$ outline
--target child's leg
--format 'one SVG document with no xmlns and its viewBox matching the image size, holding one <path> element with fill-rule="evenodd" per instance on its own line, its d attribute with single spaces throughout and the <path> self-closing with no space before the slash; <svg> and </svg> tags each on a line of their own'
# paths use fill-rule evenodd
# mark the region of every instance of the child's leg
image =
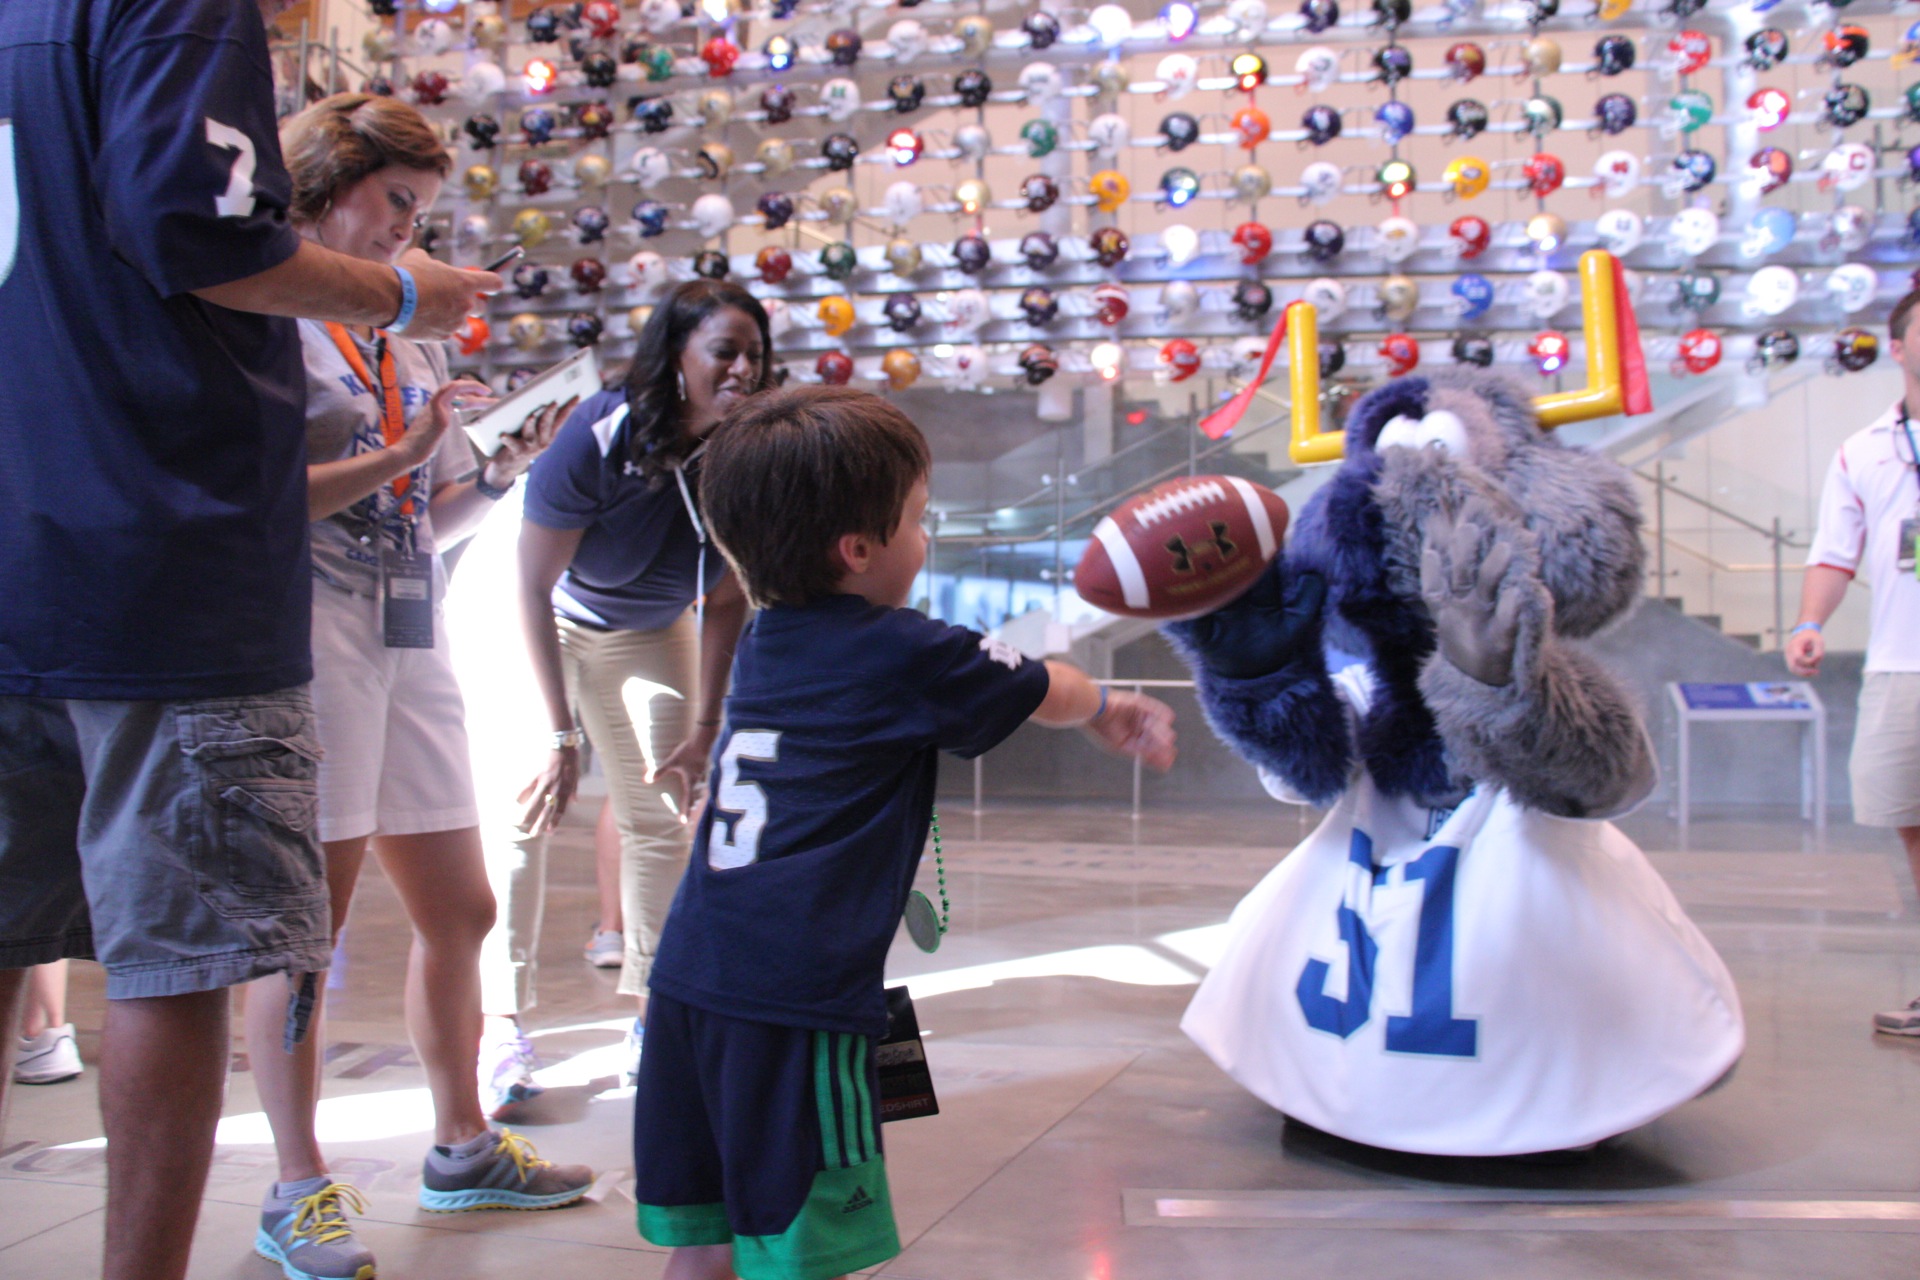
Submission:
<svg viewBox="0 0 1920 1280">
<path fill-rule="evenodd" d="M 672 1250 L 662 1280 L 735 1280 L 732 1265 L 732 1250 L 730 1245 L 680 1246 Z"/>
</svg>

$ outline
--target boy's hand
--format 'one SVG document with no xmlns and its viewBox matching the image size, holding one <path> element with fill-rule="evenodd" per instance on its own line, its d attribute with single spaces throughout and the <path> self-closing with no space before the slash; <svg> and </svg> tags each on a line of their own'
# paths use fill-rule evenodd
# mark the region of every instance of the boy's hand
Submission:
<svg viewBox="0 0 1920 1280">
<path fill-rule="evenodd" d="M 1106 709 L 1083 727 L 1085 731 L 1101 747 L 1117 754 L 1137 757 L 1157 771 L 1165 772 L 1174 764 L 1176 735 L 1173 726 L 1174 714 L 1171 708 L 1158 700 L 1140 693 L 1109 689 Z"/>
</svg>

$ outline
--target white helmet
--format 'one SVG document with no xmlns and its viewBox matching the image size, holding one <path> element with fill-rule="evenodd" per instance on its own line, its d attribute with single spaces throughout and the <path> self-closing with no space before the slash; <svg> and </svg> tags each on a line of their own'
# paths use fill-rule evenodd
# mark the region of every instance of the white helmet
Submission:
<svg viewBox="0 0 1920 1280">
<path fill-rule="evenodd" d="M 1640 215 L 1628 209 L 1614 208 L 1603 212 L 1596 220 L 1595 229 L 1602 246 L 1617 257 L 1625 257 L 1644 241 L 1644 222 Z"/>
<path fill-rule="evenodd" d="M 909 18 L 894 22 L 887 31 L 886 42 L 897 58 L 903 61 L 916 61 L 928 52 L 929 38 L 926 28 L 916 20 Z"/>
<path fill-rule="evenodd" d="M 433 17 L 420 22 L 413 32 L 413 46 L 416 53 L 429 56 L 445 53 L 452 45 L 454 34 L 451 27 L 444 19 Z"/>
<path fill-rule="evenodd" d="M 1168 321 L 1182 321 L 1198 312 L 1200 300 L 1198 290 L 1191 282 L 1178 280 L 1167 283 L 1160 290 L 1160 307 Z"/>
<path fill-rule="evenodd" d="M 1329 161 L 1315 161 L 1305 166 L 1301 174 L 1301 182 L 1308 200 L 1317 205 L 1327 203 L 1339 195 L 1343 182 L 1343 175 L 1339 166 Z"/>
<path fill-rule="evenodd" d="M 1679 211 L 1670 219 L 1666 228 L 1667 243 L 1677 252 L 1686 257 L 1696 257 L 1709 251 L 1719 240 L 1720 223 L 1717 215 L 1705 208 L 1691 207 Z"/>
<path fill-rule="evenodd" d="M 628 167 L 641 189 L 650 188 L 673 177 L 673 167 L 670 159 L 662 149 L 649 146 L 635 150 L 628 163 Z"/>
<path fill-rule="evenodd" d="M 949 376 L 959 390 L 976 390 L 989 371 L 986 353 L 980 346 L 973 344 L 963 344 L 955 347 L 945 366 L 945 376 Z"/>
<path fill-rule="evenodd" d="M 1567 305 L 1571 295 L 1571 288 L 1567 278 L 1562 272 L 1551 270 L 1540 270 L 1529 275 L 1526 282 L 1526 303 L 1530 311 L 1541 321 L 1547 320 Z"/>
<path fill-rule="evenodd" d="M 1226 10 L 1228 18 L 1235 24 L 1241 35 L 1249 38 L 1259 36 L 1265 29 L 1269 15 L 1268 5 L 1263 0 L 1231 0 Z"/>
<path fill-rule="evenodd" d="M 967 288 L 956 291 L 947 298 L 948 322 L 962 333 L 971 334 L 978 331 L 990 322 L 992 318 L 988 298 L 984 292 L 976 288 Z"/>
<path fill-rule="evenodd" d="M 966 124 L 954 132 L 953 139 L 954 144 L 966 159 L 979 160 L 985 157 L 992 147 L 991 137 L 984 126 L 977 124 Z"/>
<path fill-rule="evenodd" d="M 819 89 L 819 97 L 830 121 L 843 122 L 851 118 L 860 107 L 861 97 L 858 85 L 851 79 L 844 77 L 836 77 L 825 82 Z"/>
<path fill-rule="evenodd" d="M 1246 335 L 1235 340 L 1231 348 L 1231 356 L 1237 371 L 1248 373 L 1257 370 L 1264 357 L 1268 339 L 1255 335 Z"/>
<path fill-rule="evenodd" d="M 1308 282 L 1303 288 L 1302 300 L 1314 306 L 1318 319 L 1329 320 L 1339 315 L 1347 308 L 1347 290 L 1342 281 L 1329 277 L 1318 277 Z"/>
<path fill-rule="evenodd" d="M 1175 267 L 1184 265 L 1197 255 L 1199 248 L 1199 235 L 1192 227 L 1184 223 L 1175 223 L 1164 228 L 1160 234 L 1160 244 L 1166 255 L 1168 265 Z"/>
<path fill-rule="evenodd" d="M 1020 71 L 1017 82 L 1031 104 L 1041 104 L 1059 96 L 1063 88 L 1063 80 L 1060 70 L 1052 63 L 1044 60 L 1030 63 Z"/>
<path fill-rule="evenodd" d="M 1392 264 L 1406 261 L 1419 248 L 1420 234 L 1419 227 L 1411 219 L 1396 215 L 1384 219 L 1377 228 L 1377 251 L 1382 259 Z"/>
<path fill-rule="evenodd" d="M 913 182 L 902 180 L 889 185 L 884 195 L 883 204 L 887 217 L 897 226 L 905 226 L 924 211 L 924 199 L 920 185 Z"/>
<path fill-rule="evenodd" d="M 1859 189 L 1871 179 L 1875 168 L 1875 158 L 1871 149 L 1859 143 L 1843 143 L 1828 153 L 1821 163 L 1822 175 L 1819 184 L 1823 189 L 1837 189 L 1844 192 Z"/>
<path fill-rule="evenodd" d="M 1788 309 L 1799 299 L 1799 276 L 1792 269 L 1779 265 L 1770 265 L 1759 269 L 1748 279 L 1745 289 L 1745 310 L 1749 316 L 1778 316 Z"/>
<path fill-rule="evenodd" d="M 1189 55 L 1176 53 L 1167 55 L 1161 59 L 1156 68 L 1155 78 L 1160 81 L 1167 96 L 1176 99 L 1184 96 L 1194 88 L 1198 78 L 1198 65 L 1195 59 Z"/>
<path fill-rule="evenodd" d="M 506 80 L 504 70 L 493 61 L 481 60 L 467 68 L 460 82 L 460 95 L 467 101 L 476 105 L 486 102 L 505 89 Z"/>
<path fill-rule="evenodd" d="M 1864 249 L 1872 237 L 1874 226 L 1873 216 L 1865 209 L 1857 205 L 1845 205 L 1835 210 L 1831 216 L 1830 232 L 1840 250 L 1850 253 Z"/>
<path fill-rule="evenodd" d="M 627 264 L 631 277 L 631 286 L 649 294 L 656 292 L 670 283 L 670 274 L 667 262 L 661 254 L 651 250 L 641 250 L 630 257 Z"/>
<path fill-rule="evenodd" d="M 732 226 L 735 219 L 735 209 L 730 199 L 722 194 L 710 192 L 697 198 L 691 208 L 691 215 L 698 232 L 709 238 L 716 237 Z"/>
<path fill-rule="evenodd" d="M 785 300 L 777 297 L 762 298 L 762 304 L 768 318 L 770 337 L 779 338 L 792 330 L 794 322 L 793 313 L 789 303 Z"/>
<path fill-rule="evenodd" d="M 648 33 L 656 35 L 664 34 L 681 20 L 681 11 L 677 0 L 642 0 L 639 9 L 641 23 Z"/>
<path fill-rule="evenodd" d="M 1116 157 L 1128 146 L 1130 139 L 1130 126 L 1126 118 L 1116 113 L 1108 112 L 1095 117 L 1087 126 L 1087 136 L 1097 153 L 1109 157 Z"/>
<path fill-rule="evenodd" d="M 1602 154 L 1594 163 L 1594 173 L 1600 179 L 1605 195 L 1611 198 L 1622 198 L 1630 194 L 1639 184 L 1642 168 L 1639 158 L 1623 150 L 1612 150 Z"/>
<path fill-rule="evenodd" d="M 1843 311 L 1850 313 L 1859 311 L 1872 303 L 1878 291 L 1878 278 L 1872 268 L 1860 263 L 1845 263 L 1834 269 L 1829 275 L 1825 283 L 1826 292 L 1835 300 Z"/>
<path fill-rule="evenodd" d="M 1326 91 L 1334 84 L 1339 68 L 1339 56 L 1329 47 L 1322 45 L 1314 45 L 1305 50 L 1296 58 L 1295 71 L 1306 78 L 1304 88 L 1316 92 Z"/>
</svg>

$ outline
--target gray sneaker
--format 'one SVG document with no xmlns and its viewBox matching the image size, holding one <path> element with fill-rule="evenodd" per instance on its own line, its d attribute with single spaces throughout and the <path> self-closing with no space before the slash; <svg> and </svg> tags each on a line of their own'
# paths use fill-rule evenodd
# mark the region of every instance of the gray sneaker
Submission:
<svg viewBox="0 0 1920 1280">
<path fill-rule="evenodd" d="M 1920 998 L 1916 998 L 1901 1010 L 1876 1013 L 1872 1019 L 1875 1032 L 1893 1035 L 1920 1036 Z"/>
<path fill-rule="evenodd" d="M 367 1205 L 356 1188 L 324 1175 L 297 1183 L 276 1185 L 263 1200 L 261 1222 L 256 1235 L 255 1250 L 262 1257 L 279 1265 L 288 1280 L 375 1280 L 376 1270 L 372 1253 L 357 1242 L 345 1215 L 347 1209 L 364 1214 Z"/>
<path fill-rule="evenodd" d="M 532 1210 L 562 1207 L 583 1199 L 595 1177 L 587 1166 L 556 1166 L 539 1156 L 531 1142 L 507 1129 L 493 1130 L 494 1146 L 475 1157 L 463 1160 L 436 1146 L 425 1159 L 419 1202 L 428 1211 L 453 1212 L 496 1208 Z"/>
</svg>

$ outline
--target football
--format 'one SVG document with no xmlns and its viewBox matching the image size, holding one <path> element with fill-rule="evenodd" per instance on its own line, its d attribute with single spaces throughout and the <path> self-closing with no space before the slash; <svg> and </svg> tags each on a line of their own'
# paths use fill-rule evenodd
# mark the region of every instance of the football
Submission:
<svg viewBox="0 0 1920 1280">
<path fill-rule="evenodd" d="M 1169 481 L 1127 501 L 1097 524 L 1075 571 L 1075 590 L 1090 604 L 1114 614 L 1170 620 L 1200 616 L 1220 608 L 1248 589 L 1278 552 L 1290 515 L 1284 500 L 1270 490 L 1237 477 L 1201 475 Z"/>
</svg>

